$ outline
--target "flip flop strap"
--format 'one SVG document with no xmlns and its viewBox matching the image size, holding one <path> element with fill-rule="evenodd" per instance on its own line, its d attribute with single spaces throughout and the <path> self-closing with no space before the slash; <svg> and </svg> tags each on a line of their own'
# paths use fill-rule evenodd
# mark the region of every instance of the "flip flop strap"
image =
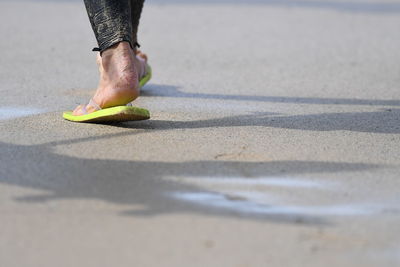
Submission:
<svg viewBox="0 0 400 267">
<path fill-rule="evenodd" d="M 92 99 L 91 99 L 88 104 L 89 105 L 95 108 L 96 111 L 103 109 Z"/>
<path fill-rule="evenodd" d="M 80 108 L 83 115 L 89 114 L 88 113 L 86 107 L 86 105 L 80 105 Z"/>
<path fill-rule="evenodd" d="M 103 109 L 92 99 L 91 99 L 87 105 L 89 105 L 95 108 L 96 111 Z M 86 105 L 81 105 L 81 110 L 84 115 L 88 114 L 86 107 Z M 128 103 L 128 104 L 125 105 L 127 106 L 131 106 L 129 107 L 133 106 L 132 103 Z"/>
</svg>

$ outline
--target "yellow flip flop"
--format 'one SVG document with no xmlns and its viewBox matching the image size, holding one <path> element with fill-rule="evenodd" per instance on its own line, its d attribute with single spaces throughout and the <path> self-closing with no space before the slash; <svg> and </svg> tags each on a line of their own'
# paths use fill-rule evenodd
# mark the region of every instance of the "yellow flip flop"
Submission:
<svg viewBox="0 0 400 267">
<path fill-rule="evenodd" d="M 85 115 L 73 115 L 71 111 L 67 111 L 63 113 L 63 118 L 69 121 L 76 122 L 114 122 L 131 121 L 146 120 L 150 118 L 150 112 L 146 109 L 132 106 L 131 104 L 124 106 L 119 106 L 102 109 L 100 106 L 91 99 L 89 105 L 95 108 L 97 110 L 91 113 L 88 113 L 85 105 L 80 106 L 84 114 Z M 147 64 L 146 71 L 146 75 L 141 79 L 139 83 L 139 87 L 141 88 L 151 79 L 152 75 L 152 71 L 151 67 Z"/>
</svg>

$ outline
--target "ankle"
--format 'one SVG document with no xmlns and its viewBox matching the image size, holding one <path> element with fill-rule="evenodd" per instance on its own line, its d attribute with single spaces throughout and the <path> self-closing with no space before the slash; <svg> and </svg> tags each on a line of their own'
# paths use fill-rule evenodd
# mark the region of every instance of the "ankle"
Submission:
<svg viewBox="0 0 400 267">
<path fill-rule="evenodd" d="M 132 61 L 132 53 L 133 53 L 129 43 L 124 41 L 123 41 L 114 45 L 102 52 L 101 57 L 103 64 L 110 62 L 115 58 L 119 60 L 124 59 L 128 61 Z"/>
<path fill-rule="evenodd" d="M 101 54 L 102 57 L 105 56 L 111 55 L 116 53 L 127 52 L 132 53 L 133 50 L 132 49 L 128 41 L 122 41 L 118 43 L 117 43 L 103 51 Z"/>
<path fill-rule="evenodd" d="M 133 72 L 135 67 L 134 62 L 134 58 L 132 50 L 128 42 L 121 42 L 117 44 L 104 51 L 101 56 L 101 64 L 106 74 L 114 76 L 115 75 L 120 75 L 124 72 Z"/>
</svg>

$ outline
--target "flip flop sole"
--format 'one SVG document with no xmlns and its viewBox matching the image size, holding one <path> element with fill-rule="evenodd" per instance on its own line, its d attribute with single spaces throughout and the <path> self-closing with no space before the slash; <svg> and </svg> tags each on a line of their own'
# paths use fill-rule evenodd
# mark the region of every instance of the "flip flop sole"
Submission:
<svg viewBox="0 0 400 267">
<path fill-rule="evenodd" d="M 150 118 L 150 112 L 147 110 L 142 108 L 127 106 L 118 106 L 104 109 L 97 111 L 84 115 L 80 115 L 76 116 L 72 114 L 72 111 L 68 111 L 63 113 L 63 118 L 70 121 L 77 122 L 114 122 L 133 121 L 146 120 Z"/>
</svg>

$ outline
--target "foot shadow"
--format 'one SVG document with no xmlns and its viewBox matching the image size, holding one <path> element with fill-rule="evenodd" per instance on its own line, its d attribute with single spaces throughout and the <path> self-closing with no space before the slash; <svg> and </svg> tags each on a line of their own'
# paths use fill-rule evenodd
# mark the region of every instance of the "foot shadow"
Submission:
<svg viewBox="0 0 400 267">
<path fill-rule="evenodd" d="M 117 123 L 109 124 L 116 127 L 137 129 L 161 131 L 180 129 L 194 129 L 230 127 L 238 127 L 257 126 L 284 129 L 311 131 L 339 131 L 360 132 L 380 134 L 400 134 L 400 109 L 384 109 L 374 112 L 356 112 L 330 113 L 299 115 L 292 115 L 288 116 L 280 115 L 271 115 L 271 113 L 256 113 L 248 115 L 229 116 L 220 118 L 200 120 L 188 121 L 152 120 L 147 121 L 135 122 Z"/>
</svg>

